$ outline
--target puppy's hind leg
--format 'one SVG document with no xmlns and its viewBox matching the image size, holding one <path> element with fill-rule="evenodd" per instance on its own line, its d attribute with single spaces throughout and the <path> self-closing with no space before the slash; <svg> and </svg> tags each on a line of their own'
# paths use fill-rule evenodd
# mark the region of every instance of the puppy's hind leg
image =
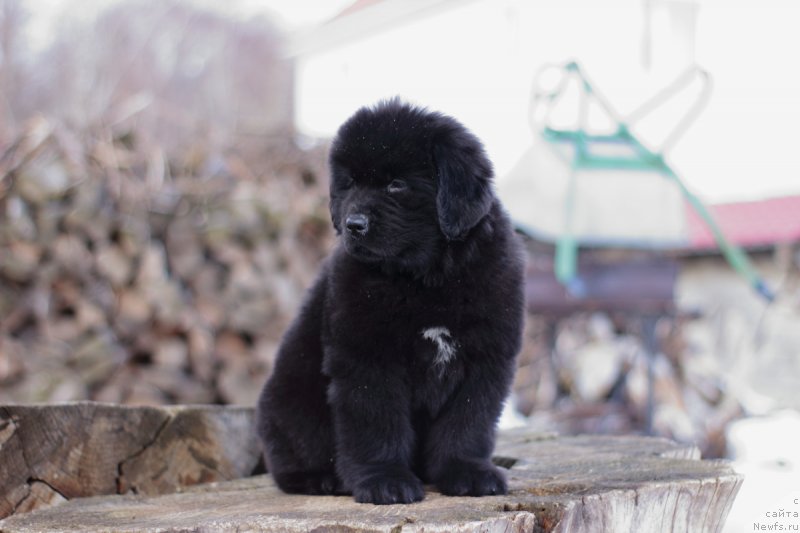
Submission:
<svg viewBox="0 0 800 533">
<path fill-rule="evenodd" d="M 265 455 L 268 469 L 279 488 L 287 493 L 316 494 L 342 494 L 341 484 L 334 470 L 334 453 L 332 444 L 324 433 L 331 430 L 322 428 L 314 435 L 307 435 L 315 440 L 308 440 L 303 437 L 291 438 L 289 431 L 306 431 L 300 428 L 285 428 L 277 427 L 269 420 L 261 429 L 262 439 L 265 443 Z M 316 447 L 308 448 L 307 443 L 316 441 Z"/>
<path fill-rule="evenodd" d="M 263 445 L 267 467 L 280 488 L 287 493 L 332 494 L 341 492 L 341 484 L 335 472 L 335 452 L 330 408 L 325 397 L 329 380 L 321 373 L 322 349 L 320 337 L 322 300 L 324 296 L 324 275 L 312 289 L 303 308 L 283 339 L 272 374 L 261 393 L 257 407 L 256 417 L 257 431 Z"/>
<path fill-rule="evenodd" d="M 279 487 L 287 493 L 330 494 L 341 492 L 340 483 L 335 473 L 335 453 L 330 409 L 325 400 L 323 377 L 319 375 L 314 379 L 292 375 L 278 364 L 272 377 L 263 390 L 257 408 L 256 418 L 258 434 L 263 444 L 267 467 Z"/>
</svg>

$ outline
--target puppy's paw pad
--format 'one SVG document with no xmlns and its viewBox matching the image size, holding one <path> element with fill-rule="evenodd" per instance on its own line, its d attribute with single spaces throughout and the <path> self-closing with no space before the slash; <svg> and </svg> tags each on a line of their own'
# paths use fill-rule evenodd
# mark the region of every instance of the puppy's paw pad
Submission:
<svg viewBox="0 0 800 533">
<path fill-rule="evenodd" d="M 380 505 L 393 504 L 405 504 L 420 501 L 424 498 L 424 491 L 423 486 L 419 479 L 410 472 L 400 476 L 394 475 L 378 475 L 370 477 L 359 483 L 353 490 L 354 500 L 360 503 L 371 503 Z"/>
<path fill-rule="evenodd" d="M 460 462 L 454 462 L 447 468 L 436 484 L 439 489 L 443 494 L 453 496 L 478 496 L 507 494 L 507 484 L 504 474 L 496 467 L 490 463 Z"/>
</svg>

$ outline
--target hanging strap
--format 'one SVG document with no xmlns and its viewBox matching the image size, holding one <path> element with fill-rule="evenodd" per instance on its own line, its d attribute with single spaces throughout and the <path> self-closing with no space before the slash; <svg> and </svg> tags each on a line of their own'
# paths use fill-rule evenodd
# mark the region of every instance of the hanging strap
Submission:
<svg viewBox="0 0 800 533">
<path fill-rule="evenodd" d="M 700 80 L 701 88 L 697 97 L 667 135 L 655 151 L 662 154 L 671 149 L 697 119 L 708 103 L 712 89 L 712 79 L 708 72 L 698 66 L 694 66 L 689 68 L 680 75 L 671 83 L 662 89 L 626 116 L 622 122 L 626 123 L 629 128 L 663 105 L 680 92 L 690 86 L 693 81 Z"/>
</svg>

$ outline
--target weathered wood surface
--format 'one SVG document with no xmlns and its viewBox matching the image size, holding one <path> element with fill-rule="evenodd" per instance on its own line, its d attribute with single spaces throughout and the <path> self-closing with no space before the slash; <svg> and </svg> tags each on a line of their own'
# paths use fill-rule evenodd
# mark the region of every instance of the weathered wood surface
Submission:
<svg viewBox="0 0 800 533">
<path fill-rule="evenodd" d="M 211 478 L 222 479 L 255 467 L 257 448 L 250 426 L 227 422 L 229 408 L 130 408 L 78 404 L 84 421 L 63 423 L 66 407 L 47 418 L 59 428 L 81 432 L 82 437 L 44 449 L 42 441 L 33 461 L 29 440 L 48 431 L 25 429 L 26 410 L 59 408 L 7 407 L 0 411 L 1 421 L 11 419 L 14 424 L 0 422 L 0 473 L 6 500 L 18 513 L 0 521 L 1 531 L 254 531 L 487 532 L 684 532 L 719 532 L 742 481 L 724 462 L 699 460 L 697 450 L 661 439 L 638 437 L 561 437 L 531 434 L 522 429 L 500 435 L 495 462 L 509 468 L 510 494 L 503 496 L 476 498 L 443 497 L 429 486 L 424 502 L 410 505 L 378 506 L 357 504 L 349 497 L 313 497 L 281 494 L 267 475 L 187 487 L 178 493 L 155 495 Z M 111 465 L 110 479 L 117 481 L 117 490 L 139 493 L 64 500 L 87 494 L 82 480 L 103 479 L 97 486 L 108 488 L 110 483 L 88 465 Z M 92 438 L 90 427 L 102 427 L 106 433 L 123 435 L 117 441 Z M 24 478 L 8 460 L 19 460 L 35 474 Z M 253 411 L 233 408 L 233 419 L 250 421 Z M 108 423 L 112 411 L 124 412 L 128 424 Z M 23 480 L 21 487 L 6 482 L 8 472 Z M 55 506 L 24 513 L 38 502 Z M 137 429 L 144 431 L 152 425 L 157 429 L 141 440 Z M 67 481 L 60 482 L 59 468 L 65 468 Z M 95 457 L 90 462 L 80 457 L 90 451 Z M 105 452 L 113 459 L 101 459 Z"/>
<path fill-rule="evenodd" d="M 173 492 L 179 488 L 203 482 L 235 479 L 250 475 L 260 460 L 258 445 L 252 426 L 252 409 L 212 406 L 186 407 L 132 407 L 86 402 L 57 405 L 0 406 L 0 517 L 62 502 L 71 498 L 120 493 L 160 494 Z"/>
</svg>

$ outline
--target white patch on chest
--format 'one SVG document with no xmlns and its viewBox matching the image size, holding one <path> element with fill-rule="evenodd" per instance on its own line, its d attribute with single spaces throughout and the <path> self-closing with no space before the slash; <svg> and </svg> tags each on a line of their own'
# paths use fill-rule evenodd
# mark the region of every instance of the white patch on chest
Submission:
<svg viewBox="0 0 800 533">
<path fill-rule="evenodd" d="M 452 337 L 450 332 L 447 328 L 441 327 L 428 328 L 422 331 L 423 338 L 432 342 L 436 345 L 437 351 L 434 361 L 434 365 L 441 366 L 449 362 L 456 355 L 456 344 Z"/>
</svg>

